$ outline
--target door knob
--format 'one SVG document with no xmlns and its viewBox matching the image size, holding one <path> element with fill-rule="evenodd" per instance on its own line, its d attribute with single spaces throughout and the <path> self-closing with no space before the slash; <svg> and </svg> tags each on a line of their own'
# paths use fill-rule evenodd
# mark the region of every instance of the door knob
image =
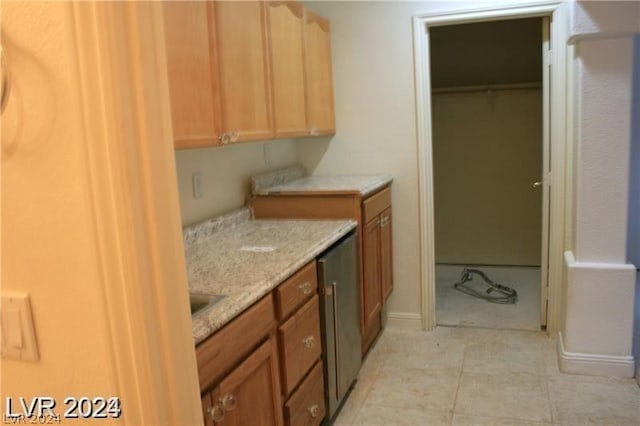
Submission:
<svg viewBox="0 0 640 426">
<path fill-rule="evenodd" d="M 532 185 L 533 188 L 537 188 L 542 186 L 542 182 L 538 181 L 539 182 L 534 182 Z"/>
</svg>

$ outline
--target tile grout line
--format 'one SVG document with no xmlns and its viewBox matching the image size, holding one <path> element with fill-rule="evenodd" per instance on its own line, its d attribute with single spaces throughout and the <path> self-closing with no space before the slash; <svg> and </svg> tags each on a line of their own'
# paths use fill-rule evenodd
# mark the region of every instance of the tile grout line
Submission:
<svg viewBox="0 0 640 426">
<path fill-rule="evenodd" d="M 551 398 L 550 387 L 549 379 L 551 378 L 550 373 L 547 369 L 546 356 L 546 347 L 547 341 L 542 341 L 539 345 L 539 349 L 542 353 L 543 369 L 544 367 L 543 375 L 539 376 L 543 378 L 546 391 L 549 410 L 550 420 L 552 424 L 555 424 L 555 420 Z"/>
<path fill-rule="evenodd" d="M 451 417 L 449 421 L 449 425 L 452 425 L 453 423 L 455 412 L 458 400 L 458 396 L 461 384 L 463 371 L 464 371 L 464 367 L 467 355 L 468 343 L 466 340 L 464 343 L 464 347 L 461 366 L 460 367 L 460 371 L 458 377 L 458 381 L 454 398 L 454 402 L 451 411 Z"/>
</svg>

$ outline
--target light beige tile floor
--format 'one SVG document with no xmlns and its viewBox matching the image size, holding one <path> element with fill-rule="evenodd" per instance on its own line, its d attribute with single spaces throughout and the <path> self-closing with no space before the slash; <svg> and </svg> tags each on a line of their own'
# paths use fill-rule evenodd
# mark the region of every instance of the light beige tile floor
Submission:
<svg viewBox="0 0 640 426">
<path fill-rule="evenodd" d="M 384 332 L 364 362 L 359 379 L 334 424 L 339 425 L 617 425 L 640 426 L 640 389 L 635 380 L 571 375 L 559 372 L 556 359 L 556 342 L 541 332 L 481 329 L 454 327 L 438 327 L 432 332 L 412 331 L 388 328 Z"/>
</svg>

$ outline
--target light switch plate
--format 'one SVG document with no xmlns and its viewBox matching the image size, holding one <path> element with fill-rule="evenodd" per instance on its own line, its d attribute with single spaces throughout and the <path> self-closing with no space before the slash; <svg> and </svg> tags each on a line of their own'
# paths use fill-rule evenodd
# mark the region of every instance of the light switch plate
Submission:
<svg viewBox="0 0 640 426">
<path fill-rule="evenodd" d="M 26 361 L 37 361 L 39 358 L 30 302 L 29 294 L 3 294 L 1 298 L 0 314 L 1 320 L 1 357 L 7 359 L 14 359 Z"/>
</svg>

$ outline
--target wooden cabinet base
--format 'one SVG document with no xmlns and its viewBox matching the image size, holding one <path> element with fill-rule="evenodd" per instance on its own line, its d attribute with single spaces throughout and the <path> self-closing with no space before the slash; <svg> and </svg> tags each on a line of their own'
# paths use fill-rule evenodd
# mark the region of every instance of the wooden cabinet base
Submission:
<svg viewBox="0 0 640 426">
<path fill-rule="evenodd" d="M 362 338 L 362 352 L 364 357 L 379 334 L 381 330 L 381 318 L 379 313 L 371 322 L 368 328 L 364 330 Z"/>
</svg>

